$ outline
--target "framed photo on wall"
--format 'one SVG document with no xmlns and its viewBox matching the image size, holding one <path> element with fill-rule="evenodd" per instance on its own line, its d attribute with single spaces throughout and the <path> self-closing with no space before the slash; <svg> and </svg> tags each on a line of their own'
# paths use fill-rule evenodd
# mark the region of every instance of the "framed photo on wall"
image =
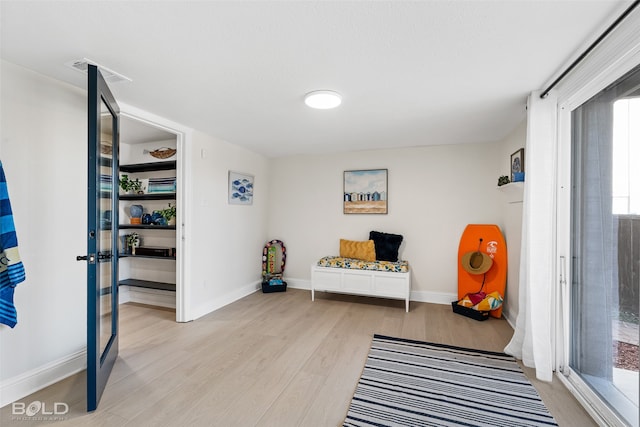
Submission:
<svg viewBox="0 0 640 427">
<path fill-rule="evenodd" d="M 524 181 L 524 147 L 514 152 L 511 156 L 511 182 Z"/>
<path fill-rule="evenodd" d="M 358 170 L 344 171 L 343 200 L 343 210 L 344 214 L 388 214 L 388 169 L 372 169 L 370 170 Z"/>
<path fill-rule="evenodd" d="M 247 205 L 251 205 L 253 200 L 254 176 L 238 172 L 229 171 L 228 180 L 228 204 Z"/>
</svg>

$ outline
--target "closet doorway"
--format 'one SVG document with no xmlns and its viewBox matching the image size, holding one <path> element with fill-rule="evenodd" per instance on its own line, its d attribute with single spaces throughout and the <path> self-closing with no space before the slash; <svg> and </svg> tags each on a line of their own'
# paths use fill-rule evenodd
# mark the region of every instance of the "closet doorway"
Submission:
<svg viewBox="0 0 640 427">
<path fill-rule="evenodd" d="M 119 234 L 119 276 L 120 304 L 133 302 L 175 310 L 176 322 L 188 321 L 186 315 L 184 282 L 182 278 L 184 254 L 183 238 L 185 217 L 183 170 L 183 150 L 185 134 L 171 126 L 146 118 L 141 112 L 129 113 L 123 106 L 120 127 L 120 180 L 131 182 L 130 188 L 119 188 L 119 215 L 120 219 Z"/>
</svg>

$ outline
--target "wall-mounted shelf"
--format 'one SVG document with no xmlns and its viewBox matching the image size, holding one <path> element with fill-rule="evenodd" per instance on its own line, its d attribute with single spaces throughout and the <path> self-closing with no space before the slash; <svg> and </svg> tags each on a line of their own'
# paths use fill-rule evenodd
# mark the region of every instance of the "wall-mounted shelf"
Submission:
<svg viewBox="0 0 640 427">
<path fill-rule="evenodd" d="M 121 164 L 119 168 L 121 172 L 134 173 L 155 171 L 170 170 L 176 169 L 177 165 L 177 161 L 166 161 L 162 162 L 155 162 L 123 165 Z"/>
<path fill-rule="evenodd" d="M 143 280 L 135 279 L 126 279 L 120 281 L 119 284 L 121 286 L 126 285 L 126 286 L 146 288 L 149 289 L 155 289 L 176 292 L 176 286 L 175 284 L 159 282 Z"/>
<path fill-rule="evenodd" d="M 169 193 L 156 193 L 134 194 L 122 194 L 118 196 L 120 200 L 176 200 L 176 192 L 171 192 Z"/>
<path fill-rule="evenodd" d="M 176 260 L 176 256 L 170 257 L 163 256 L 143 255 L 137 255 L 121 253 L 117 256 L 119 256 L 119 258 L 128 258 L 126 257 L 135 258 L 144 258 L 153 259 L 172 260 Z"/>
<path fill-rule="evenodd" d="M 523 200 L 524 182 L 513 182 L 497 187 L 499 191 L 506 195 L 508 203 L 521 203 Z"/>
<path fill-rule="evenodd" d="M 142 229 L 165 230 L 176 230 L 176 226 L 174 225 L 168 226 L 164 226 L 145 224 L 120 224 L 118 229 Z"/>
</svg>

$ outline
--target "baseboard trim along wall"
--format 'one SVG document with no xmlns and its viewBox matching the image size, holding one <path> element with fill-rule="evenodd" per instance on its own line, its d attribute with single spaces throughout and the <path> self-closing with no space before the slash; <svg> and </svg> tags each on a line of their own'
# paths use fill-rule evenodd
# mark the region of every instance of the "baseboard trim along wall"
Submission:
<svg viewBox="0 0 640 427">
<path fill-rule="evenodd" d="M 451 293 L 446 293 L 422 291 L 412 291 L 410 297 L 410 301 L 422 302 L 438 304 L 450 305 L 452 301 L 457 300 L 457 294 Z M 297 289 L 310 290 L 311 288 L 311 282 L 307 279 L 298 279 L 285 277 L 288 287 Z"/>
<path fill-rule="evenodd" d="M 4 381 L 0 385 L 0 408 L 10 404 L 48 386 L 86 369 L 86 348 L 77 352 L 54 361 L 15 377 Z M 31 402 L 23 402 L 28 405 Z"/>
<path fill-rule="evenodd" d="M 209 301 L 205 304 L 201 304 L 193 309 L 192 316 L 194 320 L 221 308 L 257 291 L 260 287 L 261 283 L 260 281 L 256 281 L 237 290 L 226 294 L 219 298 Z"/>
</svg>

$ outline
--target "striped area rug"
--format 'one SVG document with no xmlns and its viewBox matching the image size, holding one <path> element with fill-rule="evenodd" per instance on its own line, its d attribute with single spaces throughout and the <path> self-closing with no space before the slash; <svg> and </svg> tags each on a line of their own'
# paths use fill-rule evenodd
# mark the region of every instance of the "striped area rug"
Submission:
<svg viewBox="0 0 640 427">
<path fill-rule="evenodd" d="M 383 336 L 375 334 L 366 363 L 343 426 L 557 426 L 555 421 L 513 357 L 504 354 Z"/>
</svg>

